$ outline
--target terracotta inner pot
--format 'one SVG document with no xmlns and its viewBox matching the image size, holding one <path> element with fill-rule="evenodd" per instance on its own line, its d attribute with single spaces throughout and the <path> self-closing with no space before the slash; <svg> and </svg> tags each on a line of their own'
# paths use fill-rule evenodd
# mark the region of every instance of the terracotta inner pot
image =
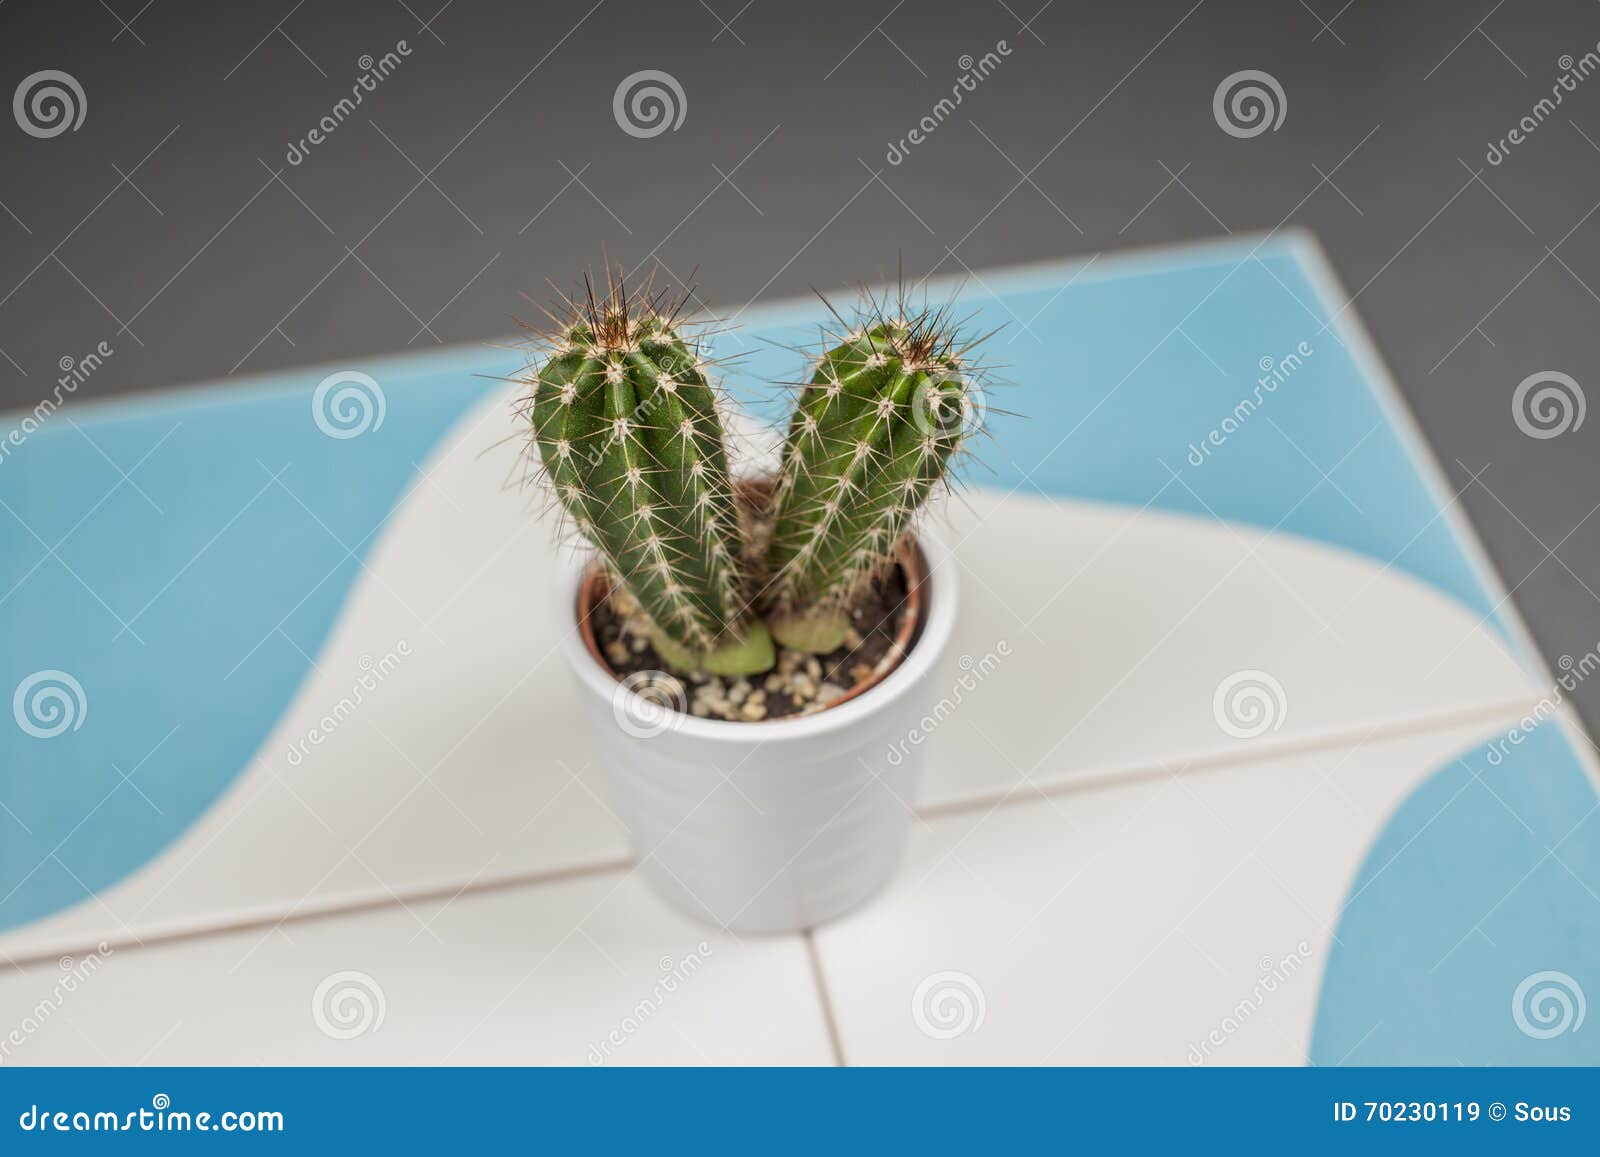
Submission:
<svg viewBox="0 0 1600 1157">
<path fill-rule="evenodd" d="M 850 688 L 845 694 L 824 707 L 824 711 L 859 696 L 880 682 L 902 662 L 917 640 L 926 618 L 926 587 L 928 583 L 928 568 L 925 556 L 913 538 L 909 537 L 901 543 L 896 564 L 903 579 L 907 594 L 900 610 L 892 645 L 896 658 L 881 670 Z M 604 656 L 595 637 L 593 622 L 594 611 L 610 596 L 609 581 L 602 564 L 596 559 L 588 568 L 580 585 L 575 609 L 579 630 L 586 648 L 597 663 L 620 682 L 620 678 Z M 803 717 L 793 715 L 775 719 L 752 721 L 757 725 Z M 754 484 L 741 487 L 749 498 L 749 491 L 761 492 Z"/>
</svg>

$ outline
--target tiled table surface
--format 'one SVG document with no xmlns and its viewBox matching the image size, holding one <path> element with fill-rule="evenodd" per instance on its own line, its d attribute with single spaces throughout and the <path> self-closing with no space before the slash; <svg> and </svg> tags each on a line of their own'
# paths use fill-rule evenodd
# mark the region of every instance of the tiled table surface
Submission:
<svg viewBox="0 0 1600 1157">
<path fill-rule="evenodd" d="M 878 902 L 812 934 L 748 939 L 694 925 L 658 903 L 635 875 L 553 642 L 562 628 L 548 591 L 558 554 L 517 486 L 509 387 L 472 376 L 515 373 L 515 356 L 474 348 L 366 366 L 386 408 L 358 437 L 325 437 L 308 405 L 327 368 L 194 400 L 68 411 L 0 475 L 0 624 L 7 632 L 6 687 L 47 669 L 74 675 L 79 727 L 47 739 L 10 729 L 0 742 L 0 952 L 0 1061 L 7 1063 L 1544 1063 L 1600 1060 L 1595 1033 L 1528 1034 L 1511 1008 L 1521 982 L 1544 971 L 1600 993 L 1600 836 L 1594 760 L 1405 416 L 1313 244 L 1296 236 L 991 275 L 966 290 L 976 326 L 1009 323 L 995 351 L 1008 379 L 987 468 L 942 523 L 961 570 L 963 619 L 939 685 L 960 703 L 932 736 L 933 760 L 901 877 Z M 754 309 L 718 352 L 742 353 L 735 394 L 793 373 L 782 343 L 807 337 L 812 308 Z M 1301 341 L 1313 350 L 1197 464 L 1188 453 Z M 1265 724 L 1229 714 L 1225 687 L 1265 687 Z M 304 738 L 373 669 L 383 673 L 317 745 Z"/>
</svg>

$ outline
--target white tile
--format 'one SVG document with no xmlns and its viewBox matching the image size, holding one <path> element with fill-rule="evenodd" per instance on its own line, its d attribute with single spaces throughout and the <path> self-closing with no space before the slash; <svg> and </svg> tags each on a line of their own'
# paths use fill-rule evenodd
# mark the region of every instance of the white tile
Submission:
<svg viewBox="0 0 1600 1157">
<path fill-rule="evenodd" d="M 818 932 L 817 941 L 847 1064 L 1304 1064 L 1323 969 L 1342 905 L 1370 844 L 1406 794 L 1450 759 L 1494 728 L 1484 725 L 1206 770 L 1193 769 L 938 818 L 921 825 L 898 883 L 880 901 Z"/>
<path fill-rule="evenodd" d="M 710 932 L 673 914 L 628 873 L 613 871 L 561 882 L 465 895 L 451 901 L 399 906 L 138 948 L 116 949 L 91 965 L 79 958 L 70 992 L 59 987 L 68 973 L 49 962 L 0 974 L 0 1062 L 7 1064 L 705 1064 L 831 1064 L 832 1054 L 804 943 L 797 937 L 740 940 Z M 316 1007 L 335 1036 L 318 1026 Z"/>
<path fill-rule="evenodd" d="M 1469 715 L 1482 707 L 1533 701 L 1539 696 L 1501 638 L 1467 609 L 1395 568 L 1325 545 L 1214 519 L 1018 494 L 977 491 L 951 507 L 943 533 L 956 548 L 962 583 L 959 621 L 930 712 L 940 722 L 926 729 L 932 762 L 924 802 L 972 799 L 1017 787 L 1155 769 L 1173 761 L 1341 740 L 1380 727 Z M 1218 721 L 1217 690 L 1232 678 L 1263 689 L 1261 734 L 1244 736 L 1256 719 L 1238 714 Z"/>
</svg>

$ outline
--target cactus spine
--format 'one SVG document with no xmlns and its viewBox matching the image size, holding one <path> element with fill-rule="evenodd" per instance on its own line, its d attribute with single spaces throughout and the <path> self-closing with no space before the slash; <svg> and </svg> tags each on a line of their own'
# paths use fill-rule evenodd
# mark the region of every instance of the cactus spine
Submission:
<svg viewBox="0 0 1600 1157">
<path fill-rule="evenodd" d="M 620 276 L 608 272 L 607 285 L 598 300 L 592 283 L 559 328 L 534 386 L 529 413 L 539 457 L 558 499 L 582 535 L 596 548 L 613 576 L 643 607 L 654 625 L 653 642 L 664 660 L 681 668 L 732 676 L 766 671 L 775 662 L 771 637 L 748 607 L 739 504 L 729 477 L 723 433 L 705 363 L 672 324 L 683 299 L 664 312 L 661 296 L 630 295 Z"/>
<path fill-rule="evenodd" d="M 776 494 L 770 552 L 772 614 L 768 619 L 774 637 L 784 645 L 821 654 L 841 645 L 849 632 L 849 606 L 867 581 L 893 559 L 899 542 L 961 444 L 970 400 L 954 326 L 943 308 L 906 317 L 903 306 L 890 315 L 879 302 L 870 302 L 863 323 L 821 358 L 810 383 L 804 385 L 790 425 Z"/>
</svg>

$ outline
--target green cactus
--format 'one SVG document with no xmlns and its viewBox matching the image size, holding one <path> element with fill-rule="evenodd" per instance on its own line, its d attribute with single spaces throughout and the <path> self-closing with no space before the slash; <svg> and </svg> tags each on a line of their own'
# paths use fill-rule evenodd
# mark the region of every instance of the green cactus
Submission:
<svg viewBox="0 0 1600 1157">
<path fill-rule="evenodd" d="M 962 444 L 970 406 L 968 368 L 947 308 L 906 314 L 903 297 L 892 314 L 882 302 L 870 298 L 862 320 L 843 342 L 823 355 L 809 384 L 804 385 L 790 424 L 774 503 L 769 562 L 772 635 L 783 645 L 818 654 L 843 644 L 850 627 L 849 607 L 865 583 L 893 559 L 900 540 Z"/>
<path fill-rule="evenodd" d="M 572 312 L 560 323 L 529 400 L 529 415 L 542 467 L 562 507 L 601 556 L 616 581 L 635 597 L 654 623 L 652 641 L 663 660 L 674 667 L 725 675 L 747 675 L 767 670 L 776 661 L 771 636 L 749 608 L 740 504 L 729 477 L 723 432 L 705 363 L 673 324 L 687 294 L 669 308 L 647 289 L 631 297 L 621 277 L 609 272 L 600 298 L 587 278 L 584 298 L 567 300 Z"/>
</svg>

